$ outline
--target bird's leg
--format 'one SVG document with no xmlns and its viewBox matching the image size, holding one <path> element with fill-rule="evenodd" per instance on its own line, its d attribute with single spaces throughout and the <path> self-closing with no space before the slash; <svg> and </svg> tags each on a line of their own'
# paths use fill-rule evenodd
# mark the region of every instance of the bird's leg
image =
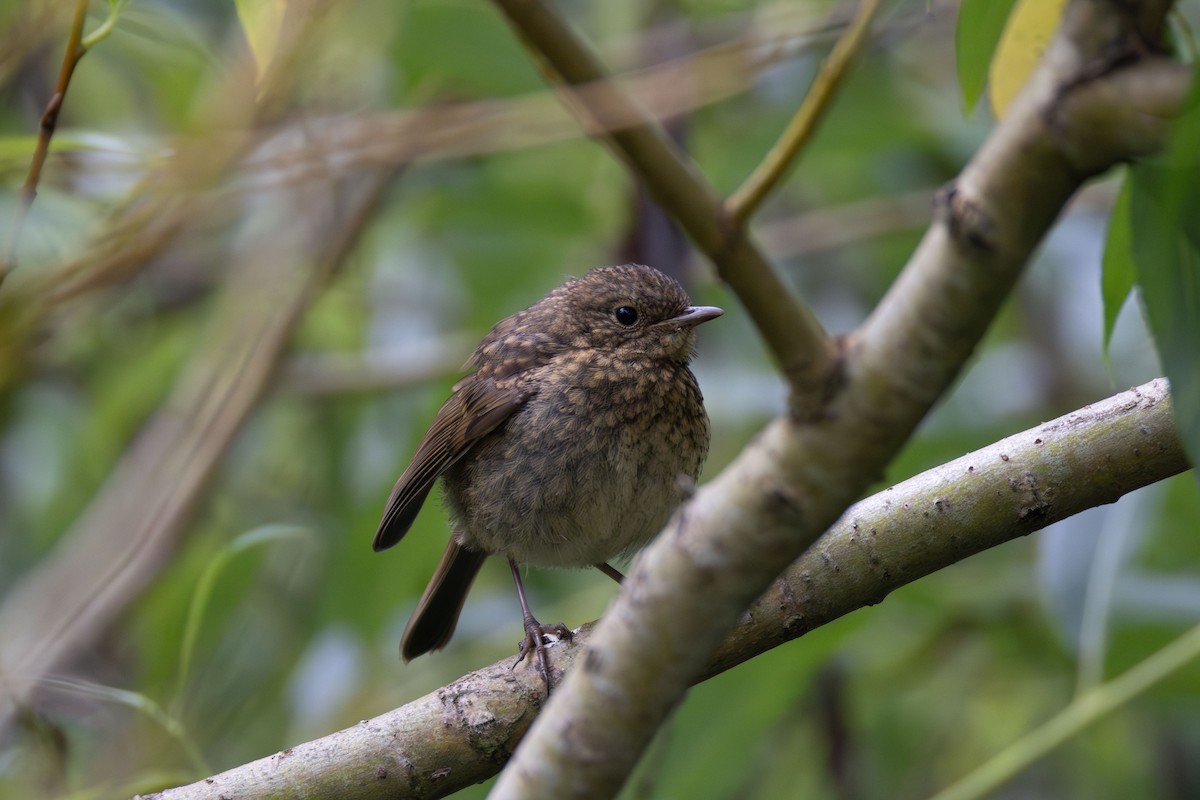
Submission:
<svg viewBox="0 0 1200 800">
<path fill-rule="evenodd" d="M 523 614 L 523 622 L 526 635 L 520 646 L 519 656 L 514 666 L 527 658 L 532 651 L 537 654 L 538 664 L 549 695 L 551 688 L 551 671 L 544 637 L 551 634 L 563 639 L 570 639 L 572 635 L 571 630 L 561 623 L 542 625 L 533 616 L 528 606 L 518 565 L 512 558 L 508 559 Z"/>
<path fill-rule="evenodd" d="M 593 565 L 605 575 L 609 577 L 619 584 L 622 584 L 624 579 L 624 575 L 610 565 L 604 562 Z"/>
</svg>

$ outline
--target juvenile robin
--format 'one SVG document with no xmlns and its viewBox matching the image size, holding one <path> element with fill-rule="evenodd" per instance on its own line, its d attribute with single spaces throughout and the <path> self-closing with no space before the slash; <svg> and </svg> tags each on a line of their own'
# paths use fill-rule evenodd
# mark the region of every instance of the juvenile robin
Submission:
<svg viewBox="0 0 1200 800">
<path fill-rule="evenodd" d="M 661 529 L 689 483 L 698 478 L 711 438 L 702 396 L 688 365 L 695 347 L 694 326 L 722 315 L 720 308 L 693 305 L 678 282 L 651 267 L 629 264 L 597 268 L 556 288 L 532 306 L 498 322 L 478 346 L 467 365 L 475 370 L 455 385 L 390 494 L 372 546 L 378 551 L 391 547 L 405 535 L 436 480 L 440 477 L 454 533 L 402 636 L 401 655 L 405 661 L 448 644 L 471 585 L 485 559 L 494 554 L 508 560 L 522 609 L 525 633 L 521 656 L 534 652 L 549 690 L 550 674 L 544 635 L 568 632 L 564 625 L 541 626 L 528 608 L 519 567 L 596 567 L 619 582 L 622 575 L 606 562 L 642 547 Z"/>
</svg>

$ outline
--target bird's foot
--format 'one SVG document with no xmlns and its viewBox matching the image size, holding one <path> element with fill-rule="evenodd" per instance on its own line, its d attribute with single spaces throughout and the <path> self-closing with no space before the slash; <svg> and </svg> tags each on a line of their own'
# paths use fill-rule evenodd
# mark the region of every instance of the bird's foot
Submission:
<svg viewBox="0 0 1200 800">
<path fill-rule="evenodd" d="M 525 620 L 526 635 L 520 644 L 518 656 L 512 667 L 530 658 L 531 654 L 536 653 L 537 663 L 545 683 L 548 696 L 551 690 L 552 674 L 547 648 L 548 641 L 570 641 L 573 637 L 572 631 L 562 623 L 543 625 L 531 617 Z"/>
</svg>

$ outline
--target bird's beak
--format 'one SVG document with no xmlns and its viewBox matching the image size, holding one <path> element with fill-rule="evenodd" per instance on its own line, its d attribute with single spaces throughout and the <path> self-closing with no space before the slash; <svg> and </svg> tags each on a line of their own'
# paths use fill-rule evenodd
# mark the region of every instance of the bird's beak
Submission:
<svg viewBox="0 0 1200 800">
<path fill-rule="evenodd" d="M 674 326 L 678 329 L 686 327 L 691 327 L 716 318 L 724 314 L 723 309 L 717 307 L 703 306 L 689 306 L 679 315 L 666 320 L 661 324 Z"/>
</svg>

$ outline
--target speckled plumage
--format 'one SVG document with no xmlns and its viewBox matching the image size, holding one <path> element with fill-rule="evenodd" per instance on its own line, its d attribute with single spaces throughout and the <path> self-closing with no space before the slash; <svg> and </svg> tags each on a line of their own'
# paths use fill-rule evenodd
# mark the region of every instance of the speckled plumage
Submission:
<svg viewBox="0 0 1200 800">
<path fill-rule="evenodd" d="M 658 531 L 681 499 L 682 485 L 698 476 L 708 450 L 709 428 L 700 391 L 688 365 L 696 341 L 693 326 L 720 314 L 720 309 L 695 308 L 678 282 L 647 266 L 600 267 L 555 289 L 531 307 L 497 323 L 468 362 L 476 370 L 456 384 L 391 495 L 375 540 L 376 550 L 391 546 L 404 535 L 438 475 L 444 478 L 445 497 L 455 534 L 405 633 L 402 651 L 406 659 L 446 644 L 472 580 L 486 555 L 501 555 L 516 564 L 564 567 L 597 565 L 642 546 Z"/>
</svg>

